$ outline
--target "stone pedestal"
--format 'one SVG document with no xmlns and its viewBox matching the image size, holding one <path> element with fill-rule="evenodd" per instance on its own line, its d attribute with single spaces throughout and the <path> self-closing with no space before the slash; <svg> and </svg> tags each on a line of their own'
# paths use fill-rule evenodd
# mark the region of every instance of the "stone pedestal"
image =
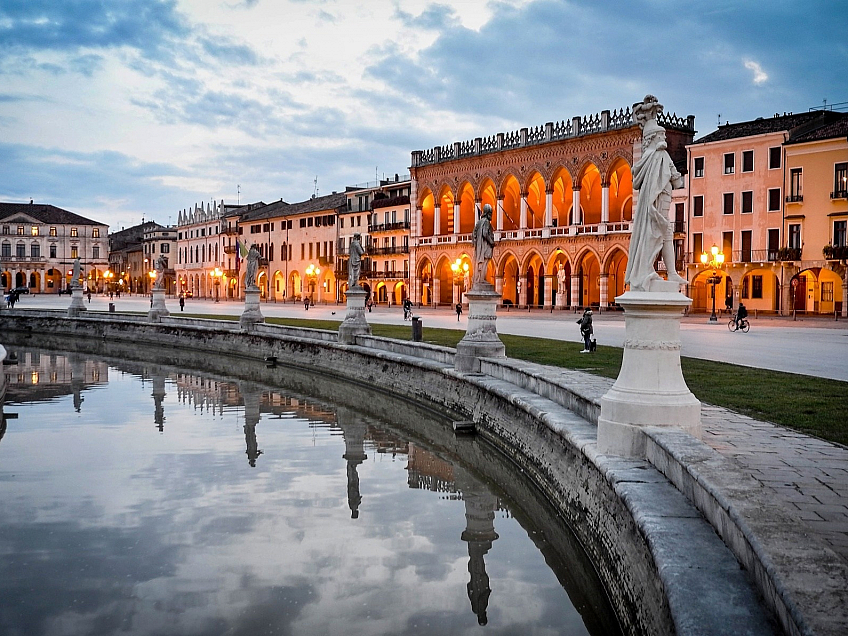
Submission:
<svg viewBox="0 0 848 636">
<path fill-rule="evenodd" d="M 153 301 L 150 311 L 148 313 L 148 319 L 153 322 L 158 322 L 161 317 L 169 316 L 170 314 L 165 304 L 165 289 L 155 289 L 152 291 Z"/>
<path fill-rule="evenodd" d="M 470 291 L 466 293 L 468 304 L 468 327 L 465 335 L 457 345 L 455 360 L 455 369 L 464 372 L 480 372 L 480 358 L 493 357 L 505 357 L 505 347 L 498 337 L 495 323 L 497 306 L 501 300 L 501 295 L 497 293 L 492 285 L 487 282 L 479 283 Z"/>
<path fill-rule="evenodd" d="M 680 293 L 678 284 L 654 280 L 649 291 L 629 291 L 615 299 L 625 310 L 625 338 L 622 365 L 619 375 L 613 386 L 601 399 L 601 408 L 598 426 L 598 450 L 602 453 L 629 457 L 644 458 L 646 445 L 644 433 L 639 429 L 648 426 L 673 426 L 683 429 L 699 439 L 701 435 L 701 404 L 688 388 L 683 377 L 680 362 L 680 323 L 684 310 L 693 301 Z"/>
<path fill-rule="evenodd" d="M 68 316 L 77 316 L 79 313 L 87 311 L 87 309 L 84 304 L 82 287 L 74 286 L 72 289 L 72 300 L 70 305 L 68 308 Z"/>
<path fill-rule="evenodd" d="M 245 301 L 245 308 L 240 318 L 240 324 L 242 328 L 247 328 L 251 325 L 258 323 L 264 323 L 264 317 L 261 312 L 260 305 L 260 290 L 257 286 L 244 289 Z"/>
<path fill-rule="evenodd" d="M 365 317 L 365 304 L 368 293 L 362 287 L 358 286 L 357 287 L 349 288 L 346 294 L 346 298 L 347 312 L 345 318 L 339 327 L 339 336 L 338 341 L 343 344 L 354 344 L 356 335 L 371 335 L 371 329 Z"/>
</svg>

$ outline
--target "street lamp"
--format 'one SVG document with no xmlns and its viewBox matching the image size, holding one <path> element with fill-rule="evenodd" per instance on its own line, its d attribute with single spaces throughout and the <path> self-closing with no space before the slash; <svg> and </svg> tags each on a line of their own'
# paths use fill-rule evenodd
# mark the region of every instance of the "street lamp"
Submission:
<svg viewBox="0 0 848 636">
<path fill-rule="evenodd" d="M 149 270 L 148 274 L 150 281 L 150 286 L 151 290 L 152 290 L 154 283 L 156 279 L 157 275 L 155 270 Z"/>
<path fill-rule="evenodd" d="M 464 287 L 464 282 L 468 275 L 469 270 L 469 266 L 467 262 L 463 262 L 461 258 L 457 258 L 451 265 L 451 269 L 454 277 L 454 285 L 459 289 L 458 298 L 460 303 L 462 299 L 462 294 L 465 290 Z"/>
<path fill-rule="evenodd" d="M 320 273 L 320 268 L 315 266 L 314 264 L 309 264 L 305 271 L 309 285 L 310 289 L 310 304 L 314 306 L 314 291 L 317 278 Z"/>
<path fill-rule="evenodd" d="M 110 270 L 104 272 L 103 276 L 106 281 L 106 291 L 107 293 L 111 291 L 114 275 Z"/>
<path fill-rule="evenodd" d="M 214 280 L 216 294 L 215 295 L 215 302 L 218 303 L 219 301 L 219 291 L 221 279 L 223 272 L 219 267 L 215 267 L 211 274 Z"/>
<path fill-rule="evenodd" d="M 717 323 L 716 306 L 716 284 L 721 281 L 717 271 L 723 264 L 725 259 L 724 255 L 715 244 L 711 248 L 709 254 L 705 252 L 700 256 L 701 261 L 704 265 L 708 265 L 714 270 L 712 276 L 707 279 L 707 282 L 712 284 L 712 312 L 709 321 L 711 323 Z"/>
</svg>

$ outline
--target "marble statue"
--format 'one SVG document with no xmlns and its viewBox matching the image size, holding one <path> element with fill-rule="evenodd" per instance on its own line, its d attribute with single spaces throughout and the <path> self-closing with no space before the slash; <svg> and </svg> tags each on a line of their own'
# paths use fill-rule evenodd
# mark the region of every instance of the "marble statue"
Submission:
<svg viewBox="0 0 848 636">
<path fill-rule="evenodd" d="M 249 249 L 246 258 L 247 263 L 245 277 L 244 281 L 245 289 L 253 289 L 257 287 L 256 283 L 258 271 L 259 259 L 260 254 L 257 246 L 254 242 Z"/>
<path fill-rule="evenodd" d="M 651 281 L 661 279 L 654 268 L 654 263 L 660 253 L 665 265 L 669 281 L 681 284 L 687 283 L 676 271 L 672 228 L 667 215 L 671 200 L 671 189 L 683 187 L 684 182 L 667 151 L 665 131 L 657 122 L 657 116 L 664 108 L 653 95 L 647 95 L 644 101 L 633 106 L 633 117 L 642 129 L 642 155 L 633 168 L 633 188 L 638 191 L 637 205 L 633 218 L 629 258 L 625 274 L 625 282 L 634 291 L 649 291 Z"/>
<path fill-rule="evenodd" d="M 491 204 L 485 204 L 480 217 L 474 227 L 472 234 L 472 241 L 474 249 L 474 268 L 472 280 L 472 288 L 476 288 L 480 284 L 485 282 L 488 265 L 492 258 L 494 245 L 495 245 L 494 233 L 491 222 L 493 210 Z"/>
<path fill-rule="evenodd" d="M 155 264 L 156 278 L 154 282 L 153 289 L 157 290 L 161 290 L 165 288 L 165 271 L 167 268 L 168 258 L 161 254 L 157 259 Z"/>
<path fill-rule="evenodd" d="M 560 295 L 565 294 L 566 290 L 566 272 L 564 267 L 560 266 L 557 273 L 557 294 Z"/>
<path fill-rule="evenodd" d="M 75 258 L 73 266 L 73 272 L 71 282 L 71 288 L 77 288 L 81 287 L 80 279 L 81 277 L 81 269 L 80 258 Z"/>
<path fill-rule="evenodd" d="M 360 241 L 361 236 L 359 233 L 355 233 L 352 238 L 349 246 L 348 277 L 348 288 L 358 287 L 362 261 L 362 257 L 365 253 Z"/>
</svg>

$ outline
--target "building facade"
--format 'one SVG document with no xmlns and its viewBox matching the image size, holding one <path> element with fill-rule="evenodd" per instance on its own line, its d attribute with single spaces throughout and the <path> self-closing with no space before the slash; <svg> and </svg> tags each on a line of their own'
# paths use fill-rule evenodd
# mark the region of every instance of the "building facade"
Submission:
<svg viewBox="0 0 848 636">
<path fill-rule="evenodd" d="M 416 208 L 412 217 L 412 300 L 428 306 L 460 303 L 474 266 L 471 233 L 483 205 L 492 205 L 496 244 L 487 277 L 508 305 L 543 307 L 613 306 L 615 296 L 623 293 L 634 203 L 631 167 L 641 154 L 641 129 L 636 125 L 628 108 L 488 137 L 412 153 L 411 198 Z M 694 117 L 660 116 L 660 122 L 667 130 L 668 150 L 679 169 L 685 173 L 687 145 L 694 137 Z M 675 240 L 682 261 L 685 229 L 676 226 Z"/>
<path fill-rule="evenodd" d="M 841 166 L 848 162 L 848 144 L 845 132 L 846 114 L 829 111 L 813 111 L 805 113 L 782 115 L 722 126 L 689 146 L 687 271 L 694 311 L 710 309 L 715 294 L 718 306 L 736 306 L 743 301 L 750 310 L 781 313 L 800 311 L 815 313 L 844 312 L 845 282 L 844 267 L 836 260 L 827 261 L 822 250 L 834 240 L 844 240 L 839 232 L 848 207 L 839 183 Z M 714 246 L 724 255 L 724 267 L 714 268 L 703 264 L 700 257 Z"/>
<path fill-rule="evenodd" d="M 12 288 L 27 287 L 31 293 L 58 293 L 70 286 L 70 277 L 75 259 L 79 257 L 82 268 L 83 284 L 92 291 L 101 291 L 104 285 L 104 274 L 108 268 L 108 226 L 49 204 L 36 204 L 30 203 L 0 203 L 0 286 L 5 292 Z"/>
</svg>

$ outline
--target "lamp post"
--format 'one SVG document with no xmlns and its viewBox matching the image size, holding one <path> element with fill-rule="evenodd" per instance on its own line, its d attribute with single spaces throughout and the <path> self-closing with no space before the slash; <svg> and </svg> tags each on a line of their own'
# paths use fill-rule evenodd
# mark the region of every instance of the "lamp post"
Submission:
<svg viewBox="0 0 848 636">
<path fill-rule="evenodd" d="M 709 321 L 711 323 L 717 323 L 716 306 L 716 285 L 721 279 L 718 275 L 718 270 L 723 264 L 725 259 L 724 255 L 715 244 L 711 248 L 709 254 L 705 252 L 700 257 L 702 264 L 710 266 L 713 270 L 712 276 L 707 279 L 707 282 L 712 284 L 712 312 Z"/>
<path fill-rule="evenodd" d="M 309 284 L 310 290 L 310 305 L 314 305 L 314 291 L 317 278 L 320 273 L 320 268 L 310 263 L 305 272 Z"/>
<path fill-rule="evenodd" d="M 104 272 L 103 276 L 106 281 L 106 293 L 112 292 L 112 287 L 114 275 L 110 270 Z"/>
<path fill-rule="evenodd" d="M 461 258 L 457 258 L 451 265 L 451 269 L 453 273 L 454 280 L 454 284 L 457 289 L 457 302 L 462 302 L 462 293 L 465 291 L 464 286 L 464 282 L 469 272 L 469 266 L 467 262 L 463 262 Z"/>
<path fill-rule="evenodd" d="M 223 272 L 219 267 L 215 267 L 211 274 L 213 278 L 215 286 L 215 302 L 218 303 L 219 301 L 219 291 L 221 279 Z"/>
</svg>

